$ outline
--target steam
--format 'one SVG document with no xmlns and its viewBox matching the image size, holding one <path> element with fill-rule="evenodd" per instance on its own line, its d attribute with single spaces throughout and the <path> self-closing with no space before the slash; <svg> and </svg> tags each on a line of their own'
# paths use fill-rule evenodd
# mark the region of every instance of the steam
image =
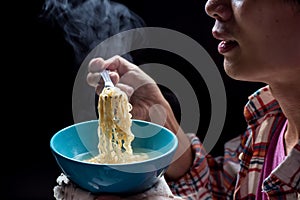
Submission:
<svg viewBox="0 0 300 200">
<path fill-rule="evenodd" d="M 88 53 L 101 42 L 111 36 L 126 30 L 134 28 L 144 27 L 145 25 L 144 21 L 137 15 L 131 11 L 125 6 L 121 4 L 107 0 L 46 0 L 43 6 L 41 17 L 58 25 L 64 31 L 65 39 L 73 48 L 77 62 L 81 62 Z M 131 41 L 126 41 L 126 44 L 130 45 Z"/>
</svg>

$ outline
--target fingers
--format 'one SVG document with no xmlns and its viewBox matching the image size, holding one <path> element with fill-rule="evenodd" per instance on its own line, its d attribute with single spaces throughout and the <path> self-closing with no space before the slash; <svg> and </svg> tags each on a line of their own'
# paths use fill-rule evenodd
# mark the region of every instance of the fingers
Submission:
<svg viewBox="0 0 300 200">
<path fill-rule="evenodd" d="M 100 94 L 104 86 L 103 81 L 101 77 L 100 72 L 107 69 L 111 72 L 109 74 L 114 84 L 126 93 L 130 97 L 135 90 L 143 85 L 151 83 L 155 83 L 153 79 L 143 72 L 139 67 L 120 56 L 115 56 L 105 60 L 102 58 L 95 58 L 90 61 L 88 68 L 89 72 L 87 76 L 87 81 L 89 85 L 95 87 L 97 94 Z"/>
<path fill-rule="evenodd" d="M 103 81 L 100 74 L 103 70 L 108 69 L 108 66 L 111 64 L 116 65 L 114 64 L 119 62 L 117 61 L 112 61 L 108 62 L 104 60 L 101 58 L 93 58 L 89 63 L 88 68 L 87 83 L 91 86 L 96 88 L 96 91 L 102 90 L 103 86 L 104 86 Z M 118 73 L 109 71 L 109 75 L 115 85 L 119 80 L 119 76 Z"/>
<path fill-rule="evenodd" d="M 108 69 L 112 71 L 117 71 L 120 76 L 122 76 L 129 71 L 135 68 L 137 68 L 137 66 L 133 64 L 124 58 L 120 56 L 116 55 L 118 56 L 114 56 L 105 61 L 104 66 Z"/>
<path fill-rule="evenodd" d="M 112 80 L 115 84 L 119 81 L 119 76 L 121 76 L 130 70 L 134 68 L 136 68 L 136 66 L 120 56 L 115 56 L 107 60 L 105 60 L 102 58 L 94 58 L 89 62 L 88 69 L 87 82 L 90 86 L 97 87 L 98 87 L 99 83 L 101 84 L 101 79 L 100 72 L 101 72 L 106 69 L 110 70 L 110 76 Z M 113 72 L 118 72 L 116 73 L 111 73 Z"/>
<path fill-rule="evenodd" d="M 109 75 L 112 81 L 115 85 L 119 82 L 120 77 L 118 73 L 116 72 L 109 72 Z"/>
<path fill-rule="evenodd" d="M 98 73 L 104 70 L 105 69 L 107 69 L 111 71 L 117 71 L 120 76 L 121 76 L 130 70 L 131 70 L 134 68 L 136 68 L 136 66 L 125 59 L 122 57 L 117 55 L 105 60 L 102 58 L 93 58 L 90 62 L 88 67 L 88 71 L 91 73 Z"/>
<path fill-rule="evenodd" d="M 105 69 L 104 66 L 105 61 L 103 59 L 99 57 L 100 58 L 96 58 L 92 59 L 89 63 L 88 70 L 90 73 L 98 73 L 104 70 Z"/>
<path fill-rule="evenodd" d="M 88 73 L 87 78 L 87 83 L 91 86 L 93 87 L 97 87 L 100 82 L 101 77 L 100 74 L 101 73 Z"/>
<path fill-rule="evenodd" d="M 88 69 L 87 82 L 90 86 L 95 87 L 95 88 L 99 86 L 100 80 L 101 79 L 100 72 L 104 70 L 103 68 L 104 60 L 101 58 L 94 58 L 89 62 Z"/>
</svg>

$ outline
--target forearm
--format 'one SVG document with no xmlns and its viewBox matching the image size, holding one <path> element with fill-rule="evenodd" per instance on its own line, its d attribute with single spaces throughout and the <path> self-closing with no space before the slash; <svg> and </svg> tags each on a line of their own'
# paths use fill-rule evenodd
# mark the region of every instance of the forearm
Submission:
<svg viewBox="0 0 300 200">
<path fill-rule="evenodd" d="M 185 174 L 189 170 L 192 165 L 193 159 L 193 155 L 190 140 L 181 128 L 177 120 L 169 103 L 160 92 L 157 85 L 150 84 L 143 86 L 144 91 L 148 91 L 147 94 L 148 97 L 151 97 L 151 99 L 142 99 L 144 111 L 143 109 L 137 110 L 134 107 L 134 117 L 160 124 L 172 131 L 176 135 L 178 139 L 178 147 L 173 159 L 173 160 L 166 173 L 166 178 L 169 180 L 175 180 L 179 178 Z"/>
<path fill-rule="evenodd" d="M 165 125 L 165 127 L 169 129 L 175 133 L 178 139 L 178 147 L 173 159 L 173 160 L 166 173 L 166 179 L 171 180 L 176 180 L 183 176 L 190 168 L 192 166 L 193 160 L 193 156 L 191 144 L 189 139 L 185 133 L 183 131 L 177 121 L 170 107 L 166 106 L 170 109 L 167 109 L 167 119 Z"/>
</svg>

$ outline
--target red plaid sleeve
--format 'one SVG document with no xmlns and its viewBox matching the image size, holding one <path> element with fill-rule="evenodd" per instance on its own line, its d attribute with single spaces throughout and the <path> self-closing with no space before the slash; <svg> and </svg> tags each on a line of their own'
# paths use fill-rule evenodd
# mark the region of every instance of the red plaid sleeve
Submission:
<svg viewBox="0 0 300 200">
<path fill-rule="evenodd" d="M 237 171 L 239 170 L 238 165 L 238 161 L 236 153 L 235 154 L 237 148 L 240 143 L 240 138 L 235 138 L 230 142 L 225 145 L 225 156 L 223 157 L 214 158 L 207 154 L 202 144 L 197 136 L 189 133 L 193 151 L 195 155 L 193 165 L 187 173 L 183 177 L 176 181 L 172 181 L 168 182 L 171 190 L 175 195 L 180 196 L 185 199 L 191 200 L 208 199 L 216 199 L 220 200 L 225 199 L 232 199 L 232 196 L 235 184 Z"/>
</svg>

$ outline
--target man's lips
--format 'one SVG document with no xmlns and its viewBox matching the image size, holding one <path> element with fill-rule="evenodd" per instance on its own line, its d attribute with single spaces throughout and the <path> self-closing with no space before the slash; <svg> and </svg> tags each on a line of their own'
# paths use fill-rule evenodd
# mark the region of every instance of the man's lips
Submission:
<svg viewBox="0 0 300 200">
<path fill-rule="evenodd" d="M 218 46 L 218 50 L 220 54 L 224 54 L 230 51 L 234 48 L 238 46 L 238 43 L 236 41 L 232 40 L 224 40 L 220 42 Z"/>
</svg>

